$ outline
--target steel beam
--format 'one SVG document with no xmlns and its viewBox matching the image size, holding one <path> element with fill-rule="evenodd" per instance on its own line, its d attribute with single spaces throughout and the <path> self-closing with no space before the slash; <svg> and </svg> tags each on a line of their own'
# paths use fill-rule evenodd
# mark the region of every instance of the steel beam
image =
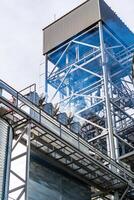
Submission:
<svg viewBox="0 0 134 200">
<path fill-rule="evenodd" d="M 106 61 L 106 54 L 104 45 L 103 30 L 102 22 L 100 20 L 99 24 L 99 28 L 100 44 L 101 53 L 102 65 L 103 72 L 104 84 L 105 95 L 106 109 L 107 122 L 108 128 L 109 138 L 109 142 L 110 154 L 111 158 L 115 160 L 116 156 L 115 158 L 115 153 L 114 140 L 112 124 L 111 112 L 109 95 L 108 80 L 108 73 Z"/>
</svg>

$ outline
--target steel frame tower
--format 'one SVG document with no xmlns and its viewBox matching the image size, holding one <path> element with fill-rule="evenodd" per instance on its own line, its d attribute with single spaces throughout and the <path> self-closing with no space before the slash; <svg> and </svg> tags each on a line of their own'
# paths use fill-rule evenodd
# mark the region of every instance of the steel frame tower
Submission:
<svg viewBox="0 0 134 200">
<path fill-rule="evenodd" d="M 133 143 L 134 109 L 133 83 L 131 74 L 132 68 L 132 56 L 134 49 L 134 35 L 110 8 L 102 1 L 97 0 L 95 1 L 90 0 L 82 5 L 44 29 L 44 44 L 45 66 L 45 93 L 48 98 L 48 102 L 58 103 L 61 112 L 67 112 L 70 116 L 70 111 L 74 116 L 74 120 L 80 122 L 81 126 L 79 136 L 85 139 L 90 144 L 106 155 L 117 162 L 125 161 L 132 169 L 134 164 L 131 164 L 133 156 Z"/>
<path fill-rule="evenodd" d="M 112 13 L 114 20 L 113 25 L 111 18 L 111 22 L 100 20 L 79 34 L 74 35 L 71 39 L 69 39 L 53 49 L 46 53 L 45 54 L 45 91 L 46 95 L 51 96 L 48 101 L 58 103 L 60 107 L 61 111 L 71 112 L 74 114 L 76 121 L 80 121 L 83 127 L 82 136 L 87 138 L 88 142 L 96 146 L 102 140 L 104 140 L 104 147 L 102 147 L 103 151 L 113 159 L 118 161 L 120 153 L 122 155 L 125 150 L 119 151 L 119 145 L 122 144 L 132 149 L 129 139 L 124 141 L 125 137 L 122 130 L 128 126 L 133 126 L 134 105 L 132 80 L 131 71 L 132 54 L 134 49 L 133 43 L 134 39 L 133 35 L 118 18 L 114 13 Z M 113 12 L 105 4 L 104 2 L 95 1 L 100 3 L 100 12 L 104 12 L 105 7 L 109 10 L 106 12 Z M 122 34 L 122 30 L 124 27 L 124 34 L 128 33 L 128 38 L 123 41 L 118 37 Z M 87 133 L 89 128 L 94 129 L 94 135 L 89 130 L 89 134 L 84 133 L 84 126 Z M 44 38 L 48 39 L 47 33 L 47 27 L 44 31 Z M 119 26 L 119 34 L 114 32 L 118 28 L 115 26 Z M 54 25 L 58 27 L 58 22 L 49 27 L 53 28 Z M 52 86 L 54 88 L 52 97 L 51 95 Z M 92 5 L 89 0 L 87 3 Z M 107 144 L 107 148 L 105 148 L 105 144 Z M 62 26 L 59 19 L 59 24 Z M 113 31 L 110 29 L 113 26 Z M 47 46 L 45 42 L 44 46 Z M 111 25 L 109 29 L 109 25 Z"/>
</svg>

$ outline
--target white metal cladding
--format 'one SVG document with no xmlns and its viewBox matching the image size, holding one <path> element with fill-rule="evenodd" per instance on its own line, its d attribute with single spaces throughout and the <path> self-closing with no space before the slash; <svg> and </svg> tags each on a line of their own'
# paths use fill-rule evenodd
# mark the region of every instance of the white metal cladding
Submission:
<svg viewBox="0 0 134 200">
<path fill-rule="evenodd" d="M 9 125 L 6 122 L 1 119 L 0 120 L 0 200 L 5 200 L 7 199 L 7 195 L 8 191 L 7 193 L 9 182 L 9 156 L 10 158 L 9 154 L 8 149 L 11 143 L 11 141 L 9 141 L 9 134 L 10 132 L 11 134 L 10 129 Z"/>
<path fill-rule="evenodd" d="M 95 23 L 100 20 L 100 13 L 99 4 L 99 0 L 91 0 L 86 2 L 61 18 L 52 24 L 43 29 L 43 54 L 44 54 L 56 47 L 65 41 L 89 27 Z"/>
</svg>

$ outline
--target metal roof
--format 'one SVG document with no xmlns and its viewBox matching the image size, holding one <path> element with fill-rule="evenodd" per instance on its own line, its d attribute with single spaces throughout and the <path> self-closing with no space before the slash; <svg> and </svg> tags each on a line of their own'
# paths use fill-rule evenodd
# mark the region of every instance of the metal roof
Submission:
<svg viewBox="0 0 134 200">
<path fill-rule="evenodd" d="M 92 26 L 100 20 L 102 20 L 113 33 L 127 46 L 132 45 L 134 41 L 134 36 L 133 34 L 110 7 L 102 0 L 89 0 L 87 1 L 76 8 L 53 23 L 43 29 L 43 54 L 45 54 L 49 52 L 63 44 L 65 42 L 71 39 L 75 36 Z"/>
</svg>

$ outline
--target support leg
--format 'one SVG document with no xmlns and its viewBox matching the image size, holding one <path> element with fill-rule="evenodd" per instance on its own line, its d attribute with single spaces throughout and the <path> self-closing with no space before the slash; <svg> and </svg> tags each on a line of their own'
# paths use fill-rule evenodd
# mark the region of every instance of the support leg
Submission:
<svg viewBox="0 0 134 200">
<path fill-rule="evenodd" d="M 29 184 L 29 172 L 30 158 L 30 145 L 31 131 L 31 124 L 28 124 L 27 131 L 27 150 L 26 165 L 26 181 L 25 196 L 25 200 L 28 200 L 28 194 L 29 186 L 28 188 Z"/>
<path fill-rule="evenodd" d="M 109 145 L 111 153 L 111 158 L 115 160 L 115 153 L 114 140 L 112 124 L 112 120 L 110 108 L 109 90 L 108 85 L 108 72 L 106 62 L 106 57 L 104 45 L 103 31 L 102 27 L 102 23 L 100 20 L 99 24 L 99 28 L 100 42 L 101 55 L 102 63 L 103 74 L 104 84 L 105 98 L 106 112 L 107 122 L 109 137 L 108 136 L 109 141 Z"/>
</svg>

